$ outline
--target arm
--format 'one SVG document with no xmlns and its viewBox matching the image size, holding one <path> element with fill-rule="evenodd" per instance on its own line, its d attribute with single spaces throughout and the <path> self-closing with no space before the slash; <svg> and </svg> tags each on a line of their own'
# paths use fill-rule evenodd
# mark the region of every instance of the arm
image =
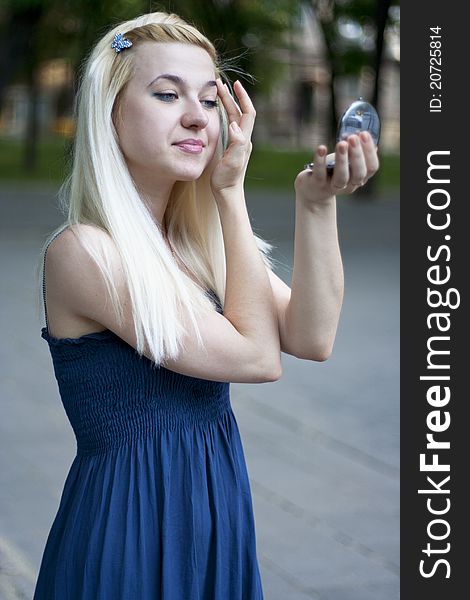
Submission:
<svg viewBox="0 0 470 600">
<path fill-rule="evenodd" d="M 243 180 L 251 148 L 250 138 L 255 116 L 251 102 L 240 84 L 235 86 L 242 108 L 240 112 L 226 90 L 219 85 L 219 91 L 231 118 L 230 146 L 213 171 L 211 183 L 221 220 L 227 265 L 225 302 L 223 316 L 214 310 L 201 317 L 198 323 L 204 345 L 204 352 L 199 346 L 188 322 L 183 323 L 188 333 L 183 336 L 182 349 L 177 357 L 163 362 L 166 368 L 186 375 L 218 381 L 259 383 L 277 380 L 281 375 L 280 345 L 274 301 L 267 273 L 253 236 L 243 193 Z M 110 329 L 135 349 L 136 340 L 131 301 L 118 250 L 107 233 L 91 225 L 77 225 L 87 242 L 84 246 L 95 246 L 97 252 L 106 247 L 115 284 L 123 306 L 124 319 L 121 323 L 112 309 L 108 291 L 100 271 L 70 227 L 53 241 L 47 253 L 46 268 L 48 300 L 54 301 L 69 315 L 90 320 Z M 143 353 L 151 358 L 147 347 Z"/>
<path fill-rule="evenodd" d="M 294 254 L 294 262 L 291 289 L 271 271 L 270 280 L 276 302 L 281 350 L 298 358 L 320 361 L 326 360 L 331 353 L 339 319 L 343 295 L 343 272 L 336 225 L 336 207 L 334 202 L 323 210 L 312 211 L 297 201 Z"/>
<path fill-rule="evenodd" d="M 92 322 L 112 331 L 133 348 L 137 347 L 131 301 L 119 253 L 113 241 L 107 233 L 95 226 L 80 224 L 66 229 L 50 244 L 46 257 L 47 301 L 50 332 L 52 336 L 65 337 L 70 334 L 56 334 L 65 321 L 74 320 Z M 236 326 L 227 318 L 215 310 L 207 312 L 198 322 L 205 350 L 200 348 L 188 321 L 183 322 L 188 332 L 182 338 L 182 349 L 177 358 L 168 360 L 163 364 L 166 368 L 185 375 L 217 381 L 260 383 L 275 381 L 281 376 L 280 352 L 274 348 L 262 348 L 262 338 L 265 333 L 266 322 L 253 326 L 252 322 L 261 319 L 267 305 L 253 307 L 251 313 L 234 320 Z M 98 253 L 105 247 L 113 277 L 123 308 L 122 323 L 111 308 L 111 299 L 102 274 L 95 262 L 82 244 L 82 240 L 86 240 L 86 246 L 95 248 Z M 278 340 L 278 331 L 273 317 L 274 338 Z M 145 346 L 144 355 L 151 359 L 150 351 Z M 247 277 L 255 276 L 255 271 L 251 270 Z M 240 238 L 247 234 L 245 229 Z M 265 270 L 263 275 L 268 279 Z"/>
<path fill-rule="evenodd" d="M 353 136 L 337 145 L 335 160 L 336 164 L 333 177 L 328 176 L 326 170 L 326 148 L 321 145 L 317 151 L 314 171 L 302 171 L 296 179 L 296 217 L 292 290 L 272 273 L 270 278 L 277 305 L 281 350 L 300 358 L 318 361 L 327 359 L 332 351 L 341 309 L 343 294 L 343 271 L 336 224 L 336 194 L 340 189 L 346 193 L 354 191 L 376 172 L 378 165 L 376 150 L 369 135 Z"/>
<path fill-rule="evenodd" d="M 296 356 L 313 360 L 325 360 L 331 353 L 335 337 L 342 304 L 344 283 L 342 264 L 338 241 L 336 222 L 336 203 L 334 197 L 322 207 L 310 206 L 296 198 L 296 216 L 294 258 L 291 299 L 287 308 L 285 319 L 287 335 L 292 341 Z"/>
</svg>

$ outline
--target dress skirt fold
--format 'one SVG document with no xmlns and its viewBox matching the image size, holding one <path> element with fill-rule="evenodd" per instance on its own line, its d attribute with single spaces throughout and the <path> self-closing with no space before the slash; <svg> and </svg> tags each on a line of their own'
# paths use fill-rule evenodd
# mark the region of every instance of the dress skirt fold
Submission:
<svg viewBox="0 0 470 600">
<path fill-rule="evenodd" d="M 58 510 L 46 543 L 33 600 L 261 600 L 263 596 L 256 554 L 255 531 L 250 487 L 238 427 L 230 404 L 229 384 L 190 377 L 156 366 L 109 330 L 76 338 L 54 339 L 44 327 L 41 336 L 48 342 L 63 404 L 77 439 L 77 452 L 67 477 Z"/>
</svg>

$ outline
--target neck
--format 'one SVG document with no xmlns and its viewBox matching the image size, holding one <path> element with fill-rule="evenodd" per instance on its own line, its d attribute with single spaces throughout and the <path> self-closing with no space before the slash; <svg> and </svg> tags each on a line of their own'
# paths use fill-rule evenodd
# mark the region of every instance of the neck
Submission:
<svg viewBox="0 0 470 600">
<path fill-rule="evenodd" d="M 154 173 L 138 173 L 130 169 L 130 172 L 141 198 L 143 198 L 150 210 L 156 223 L 158 223 L 162 231 L 164 230 L 163 222 L 165 213 L 175 181 L 167 180 L 161 177 L 156 177 Z"/>
</svg>

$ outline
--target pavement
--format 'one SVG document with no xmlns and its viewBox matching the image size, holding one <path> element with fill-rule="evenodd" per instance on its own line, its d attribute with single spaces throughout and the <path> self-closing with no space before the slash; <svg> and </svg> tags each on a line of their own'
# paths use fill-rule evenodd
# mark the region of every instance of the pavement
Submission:
<svg viewBox="0 0 470 600">
<path fill-rule="evenodd" d="M 232 402 L 242 437 L 251 483 L 256 522 L 258 555 L 266 600 L 394 600 L 399 598 L 399 199 L 391 195 L 373 199 L 347 197 L 338 200 L 338 219 L 345 274 L 345 298 L 333 355 L 322 364 L 283 355 L 283 379 L 270 384 L 232 384 Z M 36 272 L 39 251 L 49 232 L 61 222 L 54 189 L 0 187 L 0 253 L 1 285 L 0 394 L 2 417 L 0 421 L 0 600 L 31 599 L 47 535 L 58 507 L 63 484 L 76 450 L 73 434 L 60 401 L 47 345 L 39 336 L 43 323 Z M 276 273 L 290 284 L 294 229 L 294 193 L 248 193 L 248 205 L 255 231 L 275 245 Z"/>
</svg>

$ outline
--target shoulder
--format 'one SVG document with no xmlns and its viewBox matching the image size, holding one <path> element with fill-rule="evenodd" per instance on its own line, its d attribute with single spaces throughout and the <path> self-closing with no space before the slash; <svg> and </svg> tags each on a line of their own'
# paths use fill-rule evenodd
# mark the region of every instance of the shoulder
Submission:
<svg viewBox="0 0 470 600">
<path fill-rule="evenodd" d="M 96 226 L 87 224 L 77 224 L 72 226 L 68 226 L 53 239 L 49 245 L 46 254 L 46 266 L 49 271 L 52 268 L 64 269 L 69 272 L 72 269 L 85 267 L 91 265 L 98 258 L 102 258 L 114 265 L 119 262 L 119 254 L 116 246 L 110 235 L 104 230 Z"/>
<path fill-rule="evenodd" d="M 106 231 L 94 225 L 86 224 L 77 224 L 65 228 L 52 240 L 47 249 L 47 257 L 57 257 L 63 255 L 64 251 L 68 255 L 76 253 L 80 254 L 85 252 L 85 246 L 90 244 L 93 248 L 106 243 L 111 248 L 113 245 L 112 239 Z"/>
<path fill-rule="evenodd" d="M 93 225 L 83 224 L 77 224 L 66 228 L 55 237 L 49 245 L 46 254 L 45 266 L 48 289 L 60 287 L 61 293 L 66 297 L 77 293 L 77 287 L 83 292 L 89 291 L 91 287 L 98 291 L 103 288 L 103 269 L 106 268 L 111 271 L 112 278 L 118 278 L 122 273 L 120 256 L 116 246 L 110 235 L 102 229 Z"/>
</svg>

